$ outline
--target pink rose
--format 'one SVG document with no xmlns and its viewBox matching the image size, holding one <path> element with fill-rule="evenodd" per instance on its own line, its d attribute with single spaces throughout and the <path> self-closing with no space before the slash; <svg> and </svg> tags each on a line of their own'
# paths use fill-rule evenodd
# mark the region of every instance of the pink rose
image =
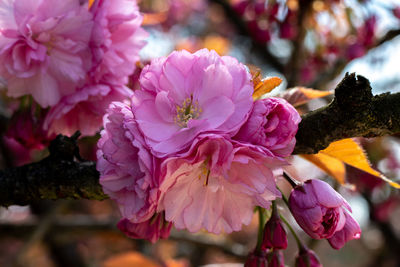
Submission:
<svg viewBox="0 0 400 267">
<path fill-rule="evenodd" d="M 279 98 L 268 98 L 255 101 L 253 108 L 247 121 L 241 128 L 238 134 L 233 138 L 239 140 L 249 142 L 253 144 L 262 146 L 268 149 L 278 156 L 283 157 L 289 156 L 292 152 L 296 143 L 295 134 L 297 133 L 298 125 L 301 119 L 298 113 L 293 106 L 283 99 Z"/>
<path fill-rule="evenodd" d="M 290 209 L 295 219 L 305 232 L 315 239 L 329 239 L 331 245 L 335 248 L 341 247 L 344 243 L 352 239 L 359 239 L 361 231 L 359 227 L 349 213 L 352 210 L 346 200 L 331 187 L 326 183 L 320 180 L 315 179 L 306 181 L 303 185 L 295 187 L 290 194 L 289 201 Z"/>
<path fill-rule="evenodd" d="M 153 243 L 154 243 L 161 238 L 162 239 L 168 238 L 172 225 L 171 223 L 165 221 L 162 215 L 156 213 L 154 216 L 146 221 L 139 223 L 133 223 L 125 218 L 120 221 L 117 226 L 123 233 L 129 237 L 136 239 L 146 239 Z"/>
<path fill-rule="evenodd" d="M 269 156 L 254 146 L 235 143 L 223 136 L 211 134 L 202 135 L 195 139 L 188 152 L 174 157 L 167 158 L 161 165 L 161 183 L 160 187 L 161 195 L 158 211 L 164 210 L 166 220 L 173 222 L 177 229 L 186 229 L 191 232 L 196 232 L 203 228 L 212 233 L 218 234 L 222 232 L 229 233 L 233 231 L 238 231 L 242 228 L 242 224 L 250 224 L 255 205 L 268 208 L 271 201 L 280 196 L 280 192 L 276 188 L 275 180 L 272 170 L 285 163 L 271 154 Z"/>
<path fill-rule="evenodd" d="M 133 119 L 133 115 L 129 107 L 121 103 L 112 103 L 107 111 L 107 115 L 104 118 L 104 129 L 101 133 L 101 137 L 98 143 L 97 159 L 98 157 L 97 168 L 100 173 L 100 182 L 103 187 L 103 191 L 118 203 L 122 216 L 132 222 L 137 223 L 145 221 L 152 217 L 156 209 L 159 195 L 158 190 L 158 182 L 155 178 L 155 159 L 144 145 L 142 136 L 138 129 L 137 124 Z"/>
<path fill-rule="evenodd" d="M 143 133 L 146 141 L 155 156 L 160 157 L 171 155 L 189 147 L 195 138 L 202 133 L 219 133 L 233 136 L 246 120 L 253 104 L 252 97 L 253 87 L 250 74 L 245 67 L 232 57 L 220 57 L 216 52 L 204 49 L 192 54 L 186 51 L 173 52 L 168 57 L 153 60 L 150 65 L 146 66 L 141 73 L 139 81 L 143 90 L 134 91 L 132 108 L 140 129 Z"/>
</svg>

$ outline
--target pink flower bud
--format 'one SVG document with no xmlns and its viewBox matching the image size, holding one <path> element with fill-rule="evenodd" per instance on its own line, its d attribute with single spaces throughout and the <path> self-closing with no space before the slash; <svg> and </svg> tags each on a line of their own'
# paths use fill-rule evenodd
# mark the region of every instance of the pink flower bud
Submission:
<svg viewBox="0 0 400 267">
<path fill-rule="evenodd" d="M 270 267 L 284 267 L 284 259 L 283 254 L 281 250 L 273 250 L 273 251 L 266 254 L 267 262 L 268 263 L 267 266 Z"/>
<path fill-rule="evenodd" d="M 274 211 L 270 219 L 266 224 L 264 230 L 264 236 L 263 238 L 262 249 L 267 249 L 271 248 L 276 249 L 286 249 L 288 244 L 287 239 L 286 233 L 284 229 L 278 214 Z"/>
<path fill-rule="evenodd" d="M 274 250 L 272 251 L 267 253 L 263 252 L 257 252 L 255 251 L 251 253 L 248 257 L 246 262 L 245 263 L 244 267 L 284 267 L 284 261 L 283 254 L 281 250 Z"/>
<path fill-rule="evenodd" d="M 249 142 L 256 145 L 260 145 L 270 150 L 277 156 L 285 157 L 290 155 L 295 145 L 295 135 L 297 131 L 299 123 L 301 119 L 298 113 L 293 106 L 283 99 L 279 98 L 268 98 L 255 101 L 253 108 L 247 121 L 242 127 L 235 138 L 238 140 Z"/>
<path fill-rule="evenodd" d="M 146 239 L 153 243 L 160 239 L 164 239 L 168 237 L 170 233 L 172 227 L 172 223 L 167 222 L 163 219 L 165 218 L 159 214 L 155 214 L 151 219 L 140 223 L 134 223 L 129 221 L 128 219 L 124 218 L 118 223 L 117 227 L 125 234 L 129 237 L 136 239 Z"/>
<path fill-rule="evenodd" d="M 320 263 L 318 258 L 316 254 L 311 250 L 307 248 L 302 248 L 296 258 L 295 265 L 295 267 L 322 267 L 322 264 Z"/>
<path fill-rule="evenodd" d="M 289 200 L 290 209 L 295 219 L 305 232 L 315 239 L 331 238 L 329 241 L 332 247 L 338 249 L 344 245 L 344 243 L 352 239 L 359 239 L 361 231 L 356 221 L 350 216 L 351 209 L 346 200 L 331 187 L 326 183 L 320 180 L 314 179 L 305 182 L 302 186 L 298 186 L 292 190 Z"/>
<path fill-rule="evenodd" d="M 240 1 L 236 3 L 233 7 L 233 8 L 239 15 L 243 15 L 245 13 L 246 9 L 249 4 L 250 3 L 246 0 L 242 1 Z"/>
<path fill-rule="evenodd" d="M 395 17 L 399 19 L 400 19 L 400 6 L 396 6 L 398 7 L 395 7 L 392 11 Z"/>
<path fill-rule="evenodd" d="M 253 253 L 250 253 L 244 265 L 244 267 L 264 267 L 268 266 L 268 264 L 265 257 L 265 253 L 263 252 L 259 253 L 255 252 L 251 252 Z"/>
</svg>

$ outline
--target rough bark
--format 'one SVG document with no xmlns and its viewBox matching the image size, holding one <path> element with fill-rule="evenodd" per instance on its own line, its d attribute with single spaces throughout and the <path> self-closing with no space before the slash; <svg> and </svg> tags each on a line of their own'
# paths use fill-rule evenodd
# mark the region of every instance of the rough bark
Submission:
<svg viewBox="0 0 400 267">
<path fill-rule="evenodd" d="M 313 154 L 328 146 L 331 142 L 345 138 L 354 137 L 372 137 L 400 133 L 400 93 L 392 94 L 388 93 L 375 96 L 372 95 L 370 84 L 366 78 L 353 74 L 349 74 L 340 82 L 335 91 L 335 97 L 329 105 L 303 115 L 296 138 L 297 143 L 293 154 Z M 42 199 L 78 199 L 83 198 L 97 200 L 107 199 L 99 184 L 99 174 L 95 167 L 95 162 L 82 161 L 79 156 L 79 152 L 76 144 L 77 134 L 71 138 L 59 135 L 49 146 L 50 155 L 46 158 L 39 162 L 0 171 L 0 206 L 7 206 L 15 204 L 22 205 L 28 204 L 35 200 Z"/>
<path fill-rule="evenodd" d="M 375 96 L 373 96 L 369 81 L 364 77 L 353 74 L 346 74 L 345 78 L 339 83 L 335 90 L 335 96 L 333 100 L 329 105 L 303 115 L 296 138 L 297 142 L 293 154 L 313 154 L 327 147 L 331 142 L 346 138 L 355 137 L 373 137 L 394 134 L 400 132 L 400 93 L 393 94 L 387 93 Z"/>
<path fill-rule="evenodd" d="M 79 162 L 74 159 L 77 154 L 76 135 L 71 138 L 59 135 L 51 144 L 49 148 L 51 155 L 39 162 L 0 171 L 0 206 L 19 205 L 25 205 L 39 199 L 52 199 L 52 200 L 64 198 L 71 199 L 78 199 L 82 198 L 100 200 L 107 198 L 98 182 L 99 178 L 95 162 Z"/>
</svg>

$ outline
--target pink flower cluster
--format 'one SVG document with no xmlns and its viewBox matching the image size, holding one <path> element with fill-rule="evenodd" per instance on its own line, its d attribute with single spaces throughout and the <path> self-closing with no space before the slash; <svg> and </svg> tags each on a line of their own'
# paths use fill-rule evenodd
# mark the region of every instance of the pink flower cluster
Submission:
<svg viewBox="0 0 400 267">
<path fill-rule="evenodd" d="M 0 58 L 2 62 L 0 69 L 0 76 L 6 80 L 8 96 L 17 97 L 30 94 L 41 107 L 51 107 L 43 126 L 50 132 L 70 134 L 79 129 L 84 135 L 92 135 L 100 128 L 104 111 L 112 101 L 121 101 L 131 95 L 130 90 L 124 86 L 128 80 L 128 76 L 134 71 L 139 51 L 144 45 L 145 32 L 140 26 L 143 17 L 139 14 L 135 0 L 96 0 L 89 10 L 87 1 L 71 0 L 60 1 L 54 0 L 8 0 L 0 2 Z"/>
<path fill-rule="evenodd" d="M 204 49 L 192 54 L 185 51 L 174 52 L 165 58 L 155 59 L 143 69 L 139 81 L 141 89 L 134 92 L 131 106 L 121 103 L 113 103 L 104 118 L 104 126 L 98 146 L 98 169 L 101 175 L 100 181 L 105 192 L 118 202 L 123 218 L 118 227 L 129 236 L 154 241 L 167 236 L 172 224 L 178 229 L 187 229 L 193 233 L 202 229 L 215 233 L 238 231 L 245 224 L 250 223 L 255 205 L 269 209 L 270 202 L 281 195 L 276 188 L 274 176 L 286 162 L 284 157 L 291 153 L 295 142 L 294 138 L 300 118 L 296 110 L 283 100 L 270 98 L 252 102 L 253 87 L 251 77 L 245 66 L 232 57 L 221 57 L 215 52 Z"/>
</svg>

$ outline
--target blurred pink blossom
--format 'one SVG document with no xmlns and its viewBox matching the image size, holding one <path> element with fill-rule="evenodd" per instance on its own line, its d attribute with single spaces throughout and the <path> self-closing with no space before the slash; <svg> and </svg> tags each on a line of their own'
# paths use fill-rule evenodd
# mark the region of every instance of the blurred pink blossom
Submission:
<svg viewBox="0 0 400 267">
<path fill-rule="evenodd" d="M 396 6 L 392 11 L 395 17 L 399 19 L 400 19 L 400 6 Z"/>
<path fill-rule="evenodd" d="M 92 58 L 89 47 L 89 43 L 93 25 L 92 14 L 89 13 L 87 6 L 81 6 L 78 0 L 66 0 L 61 2 L 56 0 L 39 0 L 35 1 L 25 0 L 6 0 L 0 2 L 0 59 L 2 63 L 0 67 L 0 74 L 7 82 L 8 96 L 17 97 L 29 94 L 43 107 L 53 106 L 64 96 L 72 93 L 85 82 L 86 72 L 90 69 Z"/>
<path fill-rule="evenodd" d="M 262 146 L 268 149 L 278 156 L 283 157 L 289 156 L 292 152 L 296 143 L 295 134 L 297 133 L 298 125 L 301 119 L 299 114 L 293 106 L 283 99 L 279 98 L 268 98 L 255 101 L 252 111 L 247 122 L 243 125 L 238 133 L 234 138 L 241 141 L 246 141 L 256 145 Z"/>
<path fill-rule="evenodd" d="M 221 57 L 214 51 L 204 49 L 192 54 L 186 51 L 173 52 L 168 57 L 153 60 L 150 64 L 143 69 L 139 81 L 143 90 L 135 91 L 132 105 L 135 117 L 144 136 L 154 155 L 162 157 L 176 153 L 188 147 L 197 135 L 207 132 L 217 132 L 229 135 L 234 135 L 247 118 L 253 104 L 252 97 L 253 86 L 251 80 L 251 76 L 244 66 L 235 59 L 227 56 Z"/>
<path fill-rule="evenodd" d="M 49 136 L 42 128 L 43 122 L 43 112 L 36 116 L 31 109 L 26 109 L 15 112 L 10 120 L 7 131 L 3 137 L 3 140 L 5 145 L 13 157 L 13 165 L 18 166 L 29 163 L 33 160 L 35 152 L 39 152 L 48 146 L 49 142 L 56 136 L 52 135 Z"/>
<path fill-rule="evenodd" d="M 162 182 L 160 186 L 161 194 L 158 210 L 165 210 L 165 217 L 167 221 L 171 221 L 177 229 L 186 229 L 191 232 L 196 232 L 203 228 L 210 232 L 217 234 L 222 232 L 229 233 L 233 231 L 238 231 L 242 228 L 242 224 L 250 224 L 254 207 L 258 206 L 269 208 L 271 200 L 281 196 L 280 192 L 276 189 L 275 179 L 272 170 L 286 163 L 282 160 L 275 157 L 272 153 L 268 156 L 256 146 L 234 143 L 223 136 L 212 134 L 206 134 L 196 138 L 188 152 L 176 157 L 170 157 L 163 162 L 161 168 Z"/>
<path fill-rule="evenodd" d="M 94 135 L 101 126 L 101 119 L 108 105 L 113 101 L 122 101 L 132 95 L 132 91 L 125 86 L 128 82 L 128 78 L 136 68 L 136 63 L 139 59 L 139 51 L 145 44 L 146 32 L 140 27 L 142 19 L 135 0 L 96 0 L 90 10 L 94 17 L 93 29 L 89 45 L 92 53 L 92 66 L 87 75 L 85 84 L 74 93 L 62 98 L 60 102 L 51 109 L 46 119 L 46 127 L 52 132 L 70 135 L 79 129 L 83 135 Z"/>
</svg>

